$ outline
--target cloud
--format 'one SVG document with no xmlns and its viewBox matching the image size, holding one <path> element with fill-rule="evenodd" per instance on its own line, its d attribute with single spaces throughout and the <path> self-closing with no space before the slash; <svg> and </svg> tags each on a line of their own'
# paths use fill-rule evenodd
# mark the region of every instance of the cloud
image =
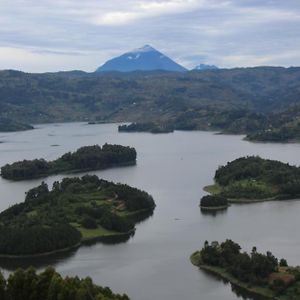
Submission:
<svg viewBox="0 0 300 300">
<path fill-rule="evenodd" d="M 112 0 L 108 1 L 92 0 L 79 1 L 69 0 L 0 0 L 0 69 L 11 67 L 28 71 L 42 71 L 80 68 L 91 71 L 111 57 L 141 46 L 145 44 L 150 44 L 190 68 L 200 63 L 217 64 L 222 67 L 251 66 L 258 64 L 291 65 L 300 65 L 300 58 L 298 54 L 300 46 L 300 2 L 296 0 L 175 0 Z"/>
<path fill-rule="evenodd" d="M 141 1 L 134 4 L 129 10 L 119 11 L 110 11 L 105 13 L 101 13 L 93 19 L 97 25 L 108 25 L 117 26 L 126 24 L 135 21 L 139 19 L 148 18 L 168 14 L 175 14 L 182 13 L 207 5 L 207 0 L 169 0 L 167 1 Z"/>
</svg>

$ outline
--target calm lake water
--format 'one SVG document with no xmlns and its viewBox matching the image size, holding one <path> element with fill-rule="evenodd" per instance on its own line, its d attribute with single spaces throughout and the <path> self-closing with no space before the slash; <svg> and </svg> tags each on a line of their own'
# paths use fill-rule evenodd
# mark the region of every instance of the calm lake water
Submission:
<svg viewBox="0 0 300 300">
<path fill-rule="evenodd" d="M 111 287 L 115 292 L 126 293 L 134 300 L 184 300 L 225 300 L 242 299 L 233 292 L 231 286 L 199 270 L 190 263 L 189 258 L 190 254 L 202 246 L 205 240 L 223 240 L 230 238 L 237 242 L 247 251 L 255 245 L 261 251 L 271 250 L 278 258 L 285 257 L 291 265 L 300 264 L 300 238 L 296 233 L 300 223 L 300 201 L 271 202 L 246 205 L 233 205 L 226 211 L 213 215 L 202 214 L 198 206 L 200 197 L 204 194 L 202 187 L 211 183 L 216 168 L 220 165 L 244 155 L 259 155 L 264 158 L 271 158 L 300 165 L 300 144 L 266 144 L 243 141 L 241 136 L 219 135 L 209 132 L 177 132 L 170 134 L 155 135 L 143 133 L 117 133 L 117 124 L 89 125 L 81 123 L 39 125 L 36 130 L 16 133 L 0 133 L 0 165 L 23 159 L 42 158 L 52 160 L 68 151 L 73 151 L 82 146 L 107 143 L 114 143 L 133 146 L 138 150 L 138 165 L 101 171 L 91 172 L 105 179 L 129 184 L 145 190 L 153 195 L 157 205 L 153 216 L 138 225 L 135 235 L 125 243 L 111 245 L 97 244 L 90 246 L 84 246 L 71 253 L 30 260 L 0 260 L 0 266 L 8 272 L 20 266 L 34 265 L 40 269 L 49 264 L 53 265 L 64 275 L 90 276 L 98 284 Z M 18 182 L 11 182 L 0 178 L 0 189 L 1 193 L 0 210 L 4 210 L 12 204 L 23 201 L 25 191 L 39 184 L 43 179 Z M 64 176 L 52 176 L 43 180 L 51 186 L 54 180 L 59 180 Z"/>
</svg>

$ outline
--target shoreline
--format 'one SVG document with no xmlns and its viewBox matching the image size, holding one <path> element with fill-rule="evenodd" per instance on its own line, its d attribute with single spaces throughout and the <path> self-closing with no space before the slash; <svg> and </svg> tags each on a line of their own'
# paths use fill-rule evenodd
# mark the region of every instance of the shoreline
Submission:
<svg viewBox="0 0 300 300">
<path fill-rule="evenodd" d="M 16 255 L 4 254 L 0 254 L 0 258 L 18 259 L 25 258 L 45 257 L 48 256 L 55 254 L 67 252 L 77 249 L 86 244 L 96 242 L 105 242 L 105 239 L 116 238 L 130 237 L 131 235 L 135 233 L 135 228 L 127 232 L 121 233 L 114 233 L 103 235 L 96 237 L 86 238 L 82 238 L 80 242 L 76 244 L 69 247 L 64 248 L 51 251 L 42 253 L 34 254 L 24 254 Z"/>
<path fill-rule="evenodd" d="M 201 263 L 200 251 L 196 251 L 190 256 L 190 260 L 193 265 L 203 270 L 213 274 L 217 276 L 235 286 L 237 286 L 247 292 L 257 296 L 261 296 L 271 300 L 282 300 L 282 298 L 279 298 L 275 296 L 273 291 L 269 289 L 263 287 L 257 286 L 249 286 L 249 284 L 242 282 L 235 278 L 230 274 L 223 269 L 218 267 L 211 266 L 204 264 Z"/>
<path fill-rule="evenodd" d="M 236 198 L 227 198 L 228 202 L 231 204 L 246 204 L 257 203 L 273 201 L 277 201 L 294 200 L 300 199 L 300 195 L 291 196 L 287 195 L 279 194 L 277 195 L 272 197 L 257 199 Z M 211 184 L 213 185 L 208 185 L 203 187 L 203 190 L 211 195 L 216 195 L 220 194 L 220 190 L 219 192 L 220 187 L 216 184 Z"/>
<path fill-rule="evenodd" d="M 120 167 L 133 166 L 137 164 L 137 160 L 126 162 L 120 164 L 116 164 L 102 168 L 94 168 L 82 169 L 64 170 L 60 170 L 46 174 L 41 174 L 39 175 L 26 178 L 21 178 L 16 179 L 3 177 L 1 173 L 0 175 L 3 179 L 15 182 L 22 181 L 39 179 L 40 178 L 44 178 L 52 176 L 60 175 L 60 174 L 64 175 L 68 175 L 81 173 L 93 171 L 98 171 L 116 168 Z"/>
<path fill-rule="evenodd" d="M 221 210 L 227 209 L 230 205 L 226 205 L 222 206 L 211 207 L 203 206 L 199 205 L 199 206 L 201 209 L 202 210 L 212 211 Z"/>
<path fill-rule="evenodd" d="M 116 240 L 120 239 L 119 242 L 120 242 L 122 242 L 124 238 L 129 238 L 128 239 L 133 235 L 135 234 L 136 230 L 135 226 L 134 228 L 126 232 L 110 232 L 112 233 L 91 237 L 82 237 L 79 243 L 76 244 L 69 247 L 64 248 L 46 252 L 42 253 L 32 254 L 22 254 L 18 255 L 2 254 L 0 252 L 0 258 L 9 258 L 13 259 L 24 258 L 45 257 L 48 256 L 55 254 L 66 252 L 76 249 L 80 248 L 81 246 L 96 242 L 104 242 L 102 243 L 109 242 L 113 240 L 115 240 L 112 242 L 118 242 L 118 241 Z M 127 215 L 126 218 L 134 218 L 149 212 L 149 214 L 153 212 L 153 210 L 150 211 L 146 209 L 144 209 L 134 212 L 133 212 Z"/>
</svg>

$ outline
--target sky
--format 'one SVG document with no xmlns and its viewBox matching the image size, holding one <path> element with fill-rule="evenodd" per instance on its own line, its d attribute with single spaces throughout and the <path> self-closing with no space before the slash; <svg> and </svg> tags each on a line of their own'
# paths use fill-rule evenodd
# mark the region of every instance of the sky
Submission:
<svg viewBox="0 0 300 300">
<path fill-rule="evenodd" d="M 149 44 L 189 69 L 201 63 L 214 64 L 222 68 L 243 67 L 262 65 L 287 66 L 300 66 L 300 0 L 0 0 L 0 69 L 14 69 L 29 72 L 43 72 L 65 70 L 76 70 L 93 71 L 109 59 L 144 45 Z"/>
</svg>

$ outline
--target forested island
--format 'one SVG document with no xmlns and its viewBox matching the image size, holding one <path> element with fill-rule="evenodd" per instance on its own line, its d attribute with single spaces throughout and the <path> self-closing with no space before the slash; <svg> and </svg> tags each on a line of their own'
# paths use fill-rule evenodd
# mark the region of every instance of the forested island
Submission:
<svg viewBox="0 0 300 300">
<path fill-rule="evenodd" d="M 150 122 L 146 123 L 132 123 L 128 125 L 119 125 L 118 127 L 118 131 L 121 132 L 148 132 L 156 134 L 163 133 L 170 133 L 174 131 L 174 130 L 173 126 L 165 124 L 159 123 Z"/>
<path fill-rule="evenodd" d="M 135 230 L 134 224 L 138 217 L 147 217 L 153 212 L 155 205 L 152 197 L 145 192 L 124 184 L 117 184 L 100 179 L 96 176 L 86 175 L 81 178 L 65 178 L 60 182 L 54 182 L 52 190 L 49 190 L 47 184 L 43 183 L 39 186 L 30 190 L 26 194 L 25 202 L 11 206 L 0 214 L 0 256 L 26 256 L 46 254 L 76 247 L 83 242 L 111 237 L 130 236 Z"/>
<path fill-rule="evenodd" d="M 132 147 L 117 145 L 105 144 L 101 147 L 98 145 L 82 147 L 73 153 L 69 152 L 63 155 L 59 158 L 53 161 L 47 161 L 43 159 L 27 160 L 19 161 L 11 164 L 7 164 L 1 168 L 1 176 L 6 179 L 15 180 L 22 180 L 46 176 L 63 172 L 72 172 L 92 170 L 96 170 L 119 166 L 134 164 L 136 163 L 136 150 Z"/>
<path fill-rule="evenodd" d="M 102 287 L 94 284 L 91 278 L 89 277 L 81 279 L 78 277 L 63 277 L 51 267 L 47 267 L 44 271 L 38 274 L 34 268 L 22 269 L 18 269 L 9 275 L 7 281 L 4 276 L 0 273 L 0 299 L 3 300 L 93 300 L 130 300 L 127 295 L 114 294 L 108 287 Z"/>
<path fill-rule="evenodd" d="M 220 244 L 217 241 L 210 244 L 206 241 L 203 248 L 199 251 L 195 252 L 191 257 L 191 262 L 202 269 L 212 273 L 254 294 L 277 300 L 299 300 L 300 290 L 300 267 L 290 267 L 285 259 L 278 260 L 270 251 L 265 254 L 257 252 L 256 246 L 253 248 L 251 253 L 241 252 L 241 246 L 231 240 L 227 240 Z"/>
<path fill-rule="evenodd" d="M 217 195 L 206 195 L 202 197 L 200 201 L 200 206 L 201 210 L 214 210 L 225 209 L 229 206 L 228 199 L 224 197 Z"/>
<path fill-rule="evenodd" d="M 204 188 L 207 192 L 227 198 L 229 202 L 250 202 L 272 200 L 294 199 L 300 197 L 300 168 L 296 166 L 292 166 L 286 163 L 283 163 L 279 161 L 261 158 L 257 156 L 250 156 L 240 158 L 228 163 L 224 166 L 219 167 L 214 176 L 215 184 Z"/>
<path fill-rule="evenodd" d="M 22 131 L 34 129 L 35 128 L 31 125 L 21 122 L 15 121 L 11 119 L 0 117 L 0 132 L 7 132 Z"/>
</svg>

